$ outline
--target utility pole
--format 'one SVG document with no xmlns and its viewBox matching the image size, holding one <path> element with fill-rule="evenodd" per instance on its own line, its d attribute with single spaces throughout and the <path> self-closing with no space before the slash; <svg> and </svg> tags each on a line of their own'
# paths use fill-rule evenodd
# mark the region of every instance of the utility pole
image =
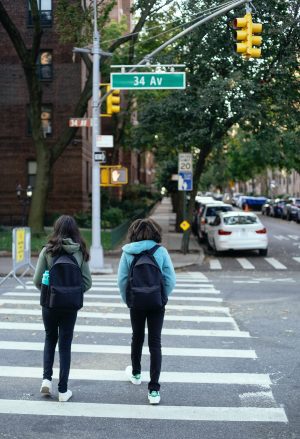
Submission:
<svg viewBox="0 0 300 439">
<path fill-rule="evenodd" d="M 97 149 L 96 145 L 97 137 L 100 133 L 100 101 L 99 96 L 100 74 L 100 35 L 97 28 L 97 7 L 96 0 L 94 0 L 94 22 L 93 45 L 93 84 L 92 107 L 92 117 L 93 121 L 92 136 L 92 245 L 90 249 L 90 268 L 92 272 L 96 272 L 104 267 L 103 248 L 101 244 L 101 216 L 100 171 L 99 162 L 95 162 L 95 153 Z"/>
<path fill-rule="evenodd" d="M 92 273 L 103 272 L 104 268 L 104 261 L 103 248 L 101 244 L 101 209 L 100 186 L 100 171 L 99 162 L 95 161 L 95 152 L 100 152 L 96 145 L 97 141 L 97 138 L 101 131 L 100 120 L 100 113 L 101 103 L 99 95 L 100 81 L 100 63 L 101 55 L 106 56 L 112 56 L 111 53 L 105 52 L 100 49 L 100 36 L 97 25 L 97 5 L 96 0 L 93 0 L 94 20 L 93 44 L 92 48 L 88 47 L 82 48 L 74 48 L 72 52 L 90 53 L 93 57 L 93 82 L 92 105 L 92 120 L 93 124 L 92 133 L 92 244 L 90 250 L 90 268 Z"/>
</svg>

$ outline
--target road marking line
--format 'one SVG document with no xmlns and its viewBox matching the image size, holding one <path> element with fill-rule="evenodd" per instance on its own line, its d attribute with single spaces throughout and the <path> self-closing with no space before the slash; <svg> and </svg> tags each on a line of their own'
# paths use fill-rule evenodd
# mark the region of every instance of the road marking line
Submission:
<svg viewBox="0 0 300 439">
<path fill-rule="evenodd" d="M 163 355 L 168 356 L 200 357 L 226 358 L 245 359 L 257 359 L 257 356 L 254 350 L 232 349 L 212 349 L 192 348 L 162 347 L 162 351 Z M 130 355 L 131 350 L 130 346 L 110 345 L 81 344 L 72 343 L 72 352 L 80 353 L 107 354 Z M 40 351 L 44 351 L 44 344 L 36 342 L 0 341 L 0 349 L 3 350 Z M 146 345 L 143 349 L 143 355 L 150 355 L 148 347 Z"/>
<path fill-rule="evenodd" d="M 229 307 L 218 306 L 214 307 L 213 306 L 183 305 L 171 305 L 167 304 L 165 309 L 185 311 L 186 310 L 191 311 L 195 311 L 214 312 L 229 313 Z M 10 299 L 2 298 L 2 295 L 0 301 L 0 306 L 3 304 L 15 304 L 39 305 L 39 300 L 21 299 Z M 122 303 L 102 302 L 85 302 L 85 306 L 90 306 L 104 308 L 102 307 L 113 308 L 124 308 L 126 305 Z"/>
<path fill-rule="evenodd" d="M 236 330 L 207 330 L 187 329 L 175 328 L 177 329 L 163 328 L 162 333 L 163 335 L 178 336 L 188 336 L 209 337 L 250 338 L 249 332 Z M 76 334 L 80 332 L 110 334 L 132 334 L 132 328 L 122 326 L 120 327 L 112 326 L 80 325 L 76 325 L 75 330 Z M 0 329 L 19 330 L 44 331 L 44 326 L 39 323 L 6 322 L 0 322 Z M 148 333 L 147 329 L 145 333 Z"/>
<path fill-rule="evenodd" d="M 293 258 L 295 261 L 300 263 L 300 257 L 293 257 Z"/>
<path fill-rule="evenodd" d="M 253 385 L 257 386 L 268 387 L 272 384 L 269 375 L 265 374 L 245 373 L 206 373 L 184 372 L 161 372 L 160 381 L 167 383 L 184 383 L 207 384 L 243 385 Z M 76 380 L 109 381 L 129 381 L 124 370 L 111 370 L 81 369 L 72 369 L 70 371 L 70 379 Z M 29 378 L 36 378 L 40 379 L 42 375 L 42 367 L 24 367 L 4 366 L 0 365 L 0 377 L 6 377 Z M 149 371 L 142 371 L 142 381 L 150 381 L 150 376 Z M 59 377 L 59 368 L 53 368 L 53 378 L 56 379 Z"/>
<path fill-rule="evenodd" d="M 217 270 L 222 269 L 222 267 L 220 261 L 217 259 L 210 259 L 209 263 L 210 265 L 210 269 Z"/>
<path fill-rule="evenodd" d="M 202 323 L 200 322 L 221 323 L 226 323 L 233 324 L 236 329 L 238 329 L 235 320 L 231 317 L 227 316 L 223 317 L 213 316 L 200 316 L 170 315 L 166 314 L 164 318 L 165 321 L 191 322 Z M 105 313 L 85 311 L 80 310 L 78 314 L 78 318 L 94 318 L 99 319 L 130 320 L 130 316 L 129 313 Z M 41 310 L 35 309 L 26 309 L 4 308 L 0 308 L 0 314 L 5 315 L 33 315 L 41 317 Z"/>
<path fill-rule="evenodd" d="M 285 236 L 281 235 L 273 235 L 273 237 L 279 240 L 289 240 L 289 238 Z"/>
<path fill-rule="evenodd" d="M 172 420 L 227 422 L 266 422 L 287 423 L 288 421 L 284 409 L 280 408 L 235 407 L 204 407 L 182 406 L 158 406 L 123 404 L 80 403 L 76 402 L 65 404 L 57 402 L 20 400 L 14 400 L 2 399 L 0 402 L 0 413 L 5 414 L 16 414 L 44 416 L 59 416 L 78 417 L 127 419 Z"/>
<path fill-rule="evenodd" d="M 217 290 L 213 288 L 215 287 L 210 288 L 209 289 L 209 286 L 203 288 L 197 289 L 193 288 L 189 290 L 185 289 L 175 288 L 172 293 L 171 297 L 179 293 L 182 294 L 214 294 L 212 295 L 220 294 L 220 290 Z M 119 289 L 117 288 L 110 290 L 106 288 L 99 287 L 91 287 L 93 288 L 88 291 L 93 291 L 101 293 L 102 292 L 106 293 L 107 292 L 111 291 L 112 292 L 118 292 L 119 294 Z M 39 294 L 39 291 L 35 288 L 27 288 L 24 290 L 23 286 L 19 288 L 22 288 L 22 294 L 18 292 L 20 296 L 25 295 L 26 295 L 26 292 L 33 293 Z M 16 285 L 15 289 L 19 289 L 18 285 L 17 287 Z M 13 290 L 8 292 L 13 293 Z M 84 293 L 87 294 L 89 293 Z"/>
<path fill-rule="evenodd" d="M 236 258 L 236 259 L 243 268 L 247 270 L 251 270 L 255 269 L 254 265 L 249 261 L 245 258 Z"/>
<path fill-rule="evenodd" d="M 287 267 L 279 262 L 279 261 L 274 258 L 266 258 L 268 257 L 264 258 L 268 263 L 276 269 L 287 269 Z"/>
<path fill-rule="evenodd" d="M 207 297 L 183 297 L 177 296 L 172 294 L 169 298 L 169 301 L 173 302 L 176 301 L 194 301 L 215 302 L 219 302 L 219 303 L 223 302 L 223 298 Z M 85 299 L 118 299 L 121 301 L 120 295 L 106 294 L 90 294 L 86 293 L 84 296 Z M 39 297 L 39 292 L 26 292 L 22 293 L 16 292 L 7 292 L 2 294 L 3 296 L 23 297 Z M 88 301 L 85 301 L 85 304 L 88 304 Z"/>
<path fill-rule="evenodd" d="M 293 240 L 299 240 L 300 237 L 297 235 L 288 235 L 289 238 Z"/>
</svg>

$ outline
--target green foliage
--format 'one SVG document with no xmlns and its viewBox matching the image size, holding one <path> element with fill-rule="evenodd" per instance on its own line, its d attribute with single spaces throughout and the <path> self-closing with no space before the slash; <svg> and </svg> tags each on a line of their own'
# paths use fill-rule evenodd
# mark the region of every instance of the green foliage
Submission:
<svg viewBox="0 0 300 439">
<path fill-rule="evenodd" d="M 268 166 L 299 169 L 299 77 L 297 73 L 299 66 L 299 10 L 297 1 L 283 2 L 279 0 L 264 0 L 258 5 L 254 19 L 262 22 L 264 27 L 263 35 L 262 58 L 246 60 L 233 52 L 233 38 L 229 23 L 235 17 L 245 15 L 244 6 L 203 25 L 169 47 L 168 54 L 159 57 L 161 62 L 171 55 L 174 62 L 186 63 L 188 88 L 184 91 L 177 91 L 164 93 L 137 95 L 139 112 L 139 124 L 132 134 L 133 144 L 155 149 L 158 164 L 160 168 L 157 172 L 159 182 L 167 186 L 172 183 L 164 180 L 163 174 L 169 171 L 163 156 L 174 162 L 178 151 L 192 151 L 195 157 L 195 168 L 203 150 L 211 145 L 212 154 L 207 158 L 210 169 L 206 166 L 209 179 L 215 175 L 215 183 L 219 184 L 226 178 L 249 179 Z M 202 10 L 213 5 L 213 1 L 191 0 L 181 4 L 180 8 L 182 21 L 192 20 Z M 237 127 L 234 137 L 227 136 L 231 127 Z M 147 43 L 150 33 L 144 37 Z M 226 145 L 226 155 L 222 152 Z"/>
<path fill-rule="evenodd" d="M 93 18 L 94 14 L 93 9 L 93 2 L 83 2 L 80 0 L 74 0 L 71 2 L 68 0 L 58 0 L 54 10 L 55 14 L 55 19 L 61 43 L 71 43 L 77 46 L 82 47 L 90 44 L 93 40 Z M 101 34 L 103 32 L 103 28 L 109 20 L 109 14 L 116 3 L 116 0 L 110 0 L 105 2 L 97 0 L 98 14 L 98 26 L 101 30 Z"/>
<path fill-rule="evenodd" d="M 123 211 L 119 208 L 117 207 L 113 207 L 104 211 L 103 211 L 102 215 L 101 224 L 103 228 L 112 228 L 117 226 L 121 224 L 124 218 Z"/>
</svg>

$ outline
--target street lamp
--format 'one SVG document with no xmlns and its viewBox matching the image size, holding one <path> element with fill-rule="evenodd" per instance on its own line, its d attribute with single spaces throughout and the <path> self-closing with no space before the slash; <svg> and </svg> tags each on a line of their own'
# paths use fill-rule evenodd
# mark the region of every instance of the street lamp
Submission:
<svg viewBox="0 0 300 439">
<path fill-rule="evenodd" d="M 27 213 L 28 207 L 30 204 L 32 196 L 32 188 L 29 184 L 26 189 L 23 189 L 21 184 L 16 185 L 16 194 L 19 201 L 22 207 L 22 225 L 25 226 L 27 222 L 26 220 L 27 218 Z"/>
<path fill-rule="evenodd" d="M 79 52 L 92 54 L 93 58 L 93 83 L 92 106 L 92 119 L 93 123 L 92 134 L 92 215 L 92 244 L 90 250 L 90 268 L 92 273 L 102 272 L 104 265 L 104 261 L 103 248 L 101 244 L 101 226 L 100 228 L 101 218 L 100 191 L 100 169 L 99 164 L 95 159 L 95 153 L 99 151 L 97 144 L 97 139 L 101 133 L 100 118 L 100 110 L 101 106 L 99 94 L 100 78 L 100 66 L 101 56 L 112 56 L 112 53 L 102 51 L 100 47 L 100 36 L 97 25 L 97 1 L 93 0 L 94 18 L 93 43 L 92 47 L 78 48 L 74 47 L 73 52 L 75 53 Z"/>
</svg>

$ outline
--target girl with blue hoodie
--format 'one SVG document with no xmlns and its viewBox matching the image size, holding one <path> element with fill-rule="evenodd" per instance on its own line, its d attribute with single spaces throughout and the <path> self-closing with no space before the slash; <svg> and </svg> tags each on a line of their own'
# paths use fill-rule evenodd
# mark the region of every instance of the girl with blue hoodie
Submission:
<svg viewBox="0 0 300 439">
<path fill-rule="evenodd" d="M 145 324 L 147 320 L 148 334 L 148 343 L 150 354 L 150 381 L 148 384 L 148 397 L 150 404 L 158 404 L 160 401 L 160 388 L 159 379 L 161 368 L 162 357 L 161 350 L 161 334 L 165 311 L 165 306 L 155 310 L 143 310 L 130 308 L 130 316 L 132 329 L 131 358 L 132 366 L 126 367 L 126 373 L 131 382 L 136 385 L 141 384 L 141 359 L 145 333 Z M 162 241 L 162 229 L 152 218 L 147 219 L 139 219 L 133 222 L 128 231 L 128 237 L 129 243 L 122 247 L 123 252 L 120 260 L 118 272 L 118 285 L 122 299 L 126 304 L 126 289 L 128 281 L 128 274 L 135 255 L 147 250 L 150 250 Z M 176 279 L 174 268 L 170 257 L 167 251 L 163 246 L 159 246 L 153 255 L 162 273 L 164 282 L 164 292 L 168 297 L 175 287 Z"/>
</svg>

